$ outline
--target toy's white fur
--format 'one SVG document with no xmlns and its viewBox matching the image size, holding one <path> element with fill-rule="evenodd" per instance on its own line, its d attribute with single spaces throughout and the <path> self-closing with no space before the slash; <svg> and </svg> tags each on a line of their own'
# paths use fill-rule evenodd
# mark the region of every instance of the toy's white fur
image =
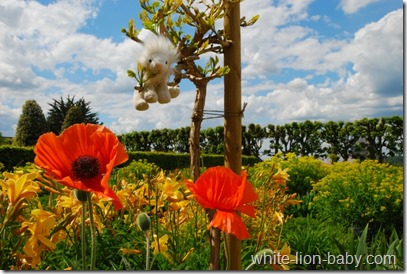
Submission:
<svg viewBox="0 0 407 274">
<path fill-rule="evenodd" d="M 159 103 L 164 104 L 170 102 L 172 97 L 173 98 L 177 97 L 180 91 L 178 87 L 168 87 L 167 84 L 169 78 L 172 72 L 171 65 L 178 61 L 179 55 L 177 50 L 169 40 L 162 36 L 155 36 L 144 43 L 144 50 L 139 61 L 144 70 L 143 85 L 141 91 L 137 90 L 134 91 L 133 101 L 134 105 L 137 110 L 145 110 L 149 107 L 148 103 L 154 103 L 158 101 Z"/>
</svg>

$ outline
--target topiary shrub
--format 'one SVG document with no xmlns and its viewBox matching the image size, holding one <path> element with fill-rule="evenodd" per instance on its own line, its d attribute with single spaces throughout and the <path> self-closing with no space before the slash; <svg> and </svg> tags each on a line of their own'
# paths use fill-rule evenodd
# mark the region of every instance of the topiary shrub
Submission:
<svg viewBox="0 0 407 274">
<path fill-rule="evenodd" d="M 40 136 L 48 131 L 47 123 L 43 112 L 41 108 L 35 100 L 27 100 L 24 105 L 22 109 L 22 114 L 21 114 L 17 125 L 16 134 L 15 140 L 17 145 L 24 146 L 34 146 Z"/>
</svg>

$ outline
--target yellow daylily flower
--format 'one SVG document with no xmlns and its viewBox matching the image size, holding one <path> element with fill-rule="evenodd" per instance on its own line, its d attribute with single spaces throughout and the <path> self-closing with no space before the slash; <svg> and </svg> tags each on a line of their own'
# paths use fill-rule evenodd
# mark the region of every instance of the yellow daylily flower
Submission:
<svg viewBox="0 0 407 274">
<path fill-rule="evenodd" d="M 7 193 L 9 200 L 9 204 L 13 205 L 23 198 L 28 198 L 35 197 L 40 190 L 40 188 L 36 182 L 32 181 L 36 177 L 31 174 L 25 174 L 18 177 L 13 177 L 12 179 L 4 180 L 0 180 L 0 184 Z"/>
<path fill-rule="evenodd" d="M 287 168 L 283 170 L 282 169 L 280 164 L 278 164 L 278 170 L 276 174 L 274 174 L 272 178 L 275 183 L 280 184 L 285 184 L 289 179 L 289 174 L 287 173 L 288 169 L 289 168 Z"/>
<path fill-rule="evenodd" d="M 282 259 L 279 265 L 273 265 L 273 268 L 277 270 L 289 270 L 289 264 L 291 264 L 296 261 L 296 256 L 292 255 L 291 254 L 291 248 L 286 244 L 288 243 L 284 243 L 283 247 L 281 249 L 278 253 L 280 258 L 282 258 Z"/>
<path fill-rule="evenodd" d="M 154 240 L 151 244 L 151 247 L 154 249 L 153 254 L 155 255 L 159 253 L 160 253 L 166 258 L 170 261 L 170 257 L 168 253 L 167 252 L 168 248 L 167 244 L 169 237 L 167 234 L 162 236 L 158 239 L 157 240 L 157 235 L 154 235 Z"/>
<path fill-rule="evenodd" d="M 164 181 L 164 183 L 159 183 L 158 187 L 162 192 L 162 198 L 167 200 L 171 202 L 176 202 L 184 199 L 182 192 L 179 189 L 181 185 L 179 182 L 171 180 L 170 178 L 166 178 L 162 181 Z"/>
<path fill-rule="evenodd" d="M 23 222 L 22 227 L 26 227 L 31 232 L 31 236 L 23 248 L 25 254 L 32 258 L 31 267 L 35 268 L 41 261 L 40 253 L 46 249 L 53 251 L 57 245 L 48 239 L 51 229 L 53 229 L 57 223 L 55 219 L 53 214 L 44 210 L 41 208 L 39 209 L 35 209 L 31 211 L 32 216 L 37 222 Z"/>
<path fill-rule="evenodd" d="M 283 213 L 279 212 L 274 212 L 273 217 L 273 221 L 278 222 L 280 222 L 282 224 L 284 223 L 283 219 L 284 217 Z"/>
<path fill-rule="evenodd" d="M 182 210 L 186 208 L 186 206 L 191 202 L 188 200 L 182 200 L 178 202 L 173 202 L 170 204 L 170 208 L 175 211 L 180 210 Z"/>
<path fill-rule="evenodd" d="M 67 189 L 67 188 L 63 190 L 67 190 L 70 192 L 66 194 L 68 195 L 61 195 L 58 200 L 57 205 L 57 207 L 70 208 L 80 207 L 82 204 L 80 201 L 75 198 L 73 189 Z M 68 191 L 63 191 L 66 192 Z"/>
<path fill-rule="evenodd" d="M 27 179 L 30 180 L 35 180 L 39 176 L 38 171 L 29 173 L 23 173 L 25 172 L 21 170 L 17 170 L 12 173 L 6 172 L 3 173 L 3 176 L 8 179 L 12 179 L 16 180 L 23 176 L 23 175 L 27 175 Z"/>
</svg>

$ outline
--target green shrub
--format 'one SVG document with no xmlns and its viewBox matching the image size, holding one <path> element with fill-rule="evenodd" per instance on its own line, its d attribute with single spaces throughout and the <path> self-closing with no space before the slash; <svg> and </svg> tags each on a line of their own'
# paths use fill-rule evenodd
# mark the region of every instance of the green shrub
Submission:
<svg viewBox="0 0 407 274">
<path fill-rule="evenodd" d="M 140 180 L 143 180 L 145 175 L 146 177 L 151 178 L 155 176 L 159 172 L 160 168 L 153 163 L 149 163 L 146 159 L 140 160 L 136 161 L 136 160 L 129 161 L 129 164 L 121 168 L 117 169 L 113 176 L 112 175 L 111 180 L 119 181 L 125 179 L 130 182 L 134 182 L 135 183 Z"/>
<path fill-rule="evenodd" d="M 310 156 L 297 157 L 294 153 L 289 153 L 285 155 L 278 153 L 270 159 L 266 160 L 256 166 L 260 170 L 264 169 L 271 168 L 273 164 L 280 164 L 282 169 L 288 168 L 287 172 L 290 176 L 287 186 L 288 186 L 288 193 L 296 193 L 302 196 L 307 194 L 312 188 L 312 184 L 318 181 L 324 177 L 329 173 L 328 165 Z"/>
<path fill-rule="evenodd" d="M 159 167 L 165 170 L 171 170 L 185 168 L 190 168 L 190 158 L 189 154 L 183 153 L 154 152 L 132 152 L 128 152 L 129 156 L 129 162 L 136 159 L 136 161 L 146 159 L 148 162 L 156 164 Z M 224 165 L 224 155 L 216 155 L 203 154 L 201 157 L 201 167 L 210 167 L 215 166 Z M 253 165 L 259 161 L 256 157 L 252 156 L 246 156 L 242 155 L 242 165 Z"/>
<path fill-rule="evenodd" d="M 32 147 L 23 147 L 8 145 L 3 145 L 5 146 L 0 146 L 0 162 L 4 164 L 4 169 L 10 171 L 16 166 L 23 166 L 28 162 L 33 162 L 35 155 Z"/>
<path fill-rule="evenodd" d="M 313 185 L 313 190 L 316 194 L 312 203 L 312 208 L 316 210 L 319 218 L 327 218 L 348 225 L 352 225 L 361 230 L 369 223 L 371 228 L 376 231 L 381 227 L 387 231 L 394 225 L 398 231 L 402 231 L 403 213 L 403 168 L 386 164 L 380 164 L 376 161 L 371 160 L 367 160 L 362 162 L 343 162 L 334 164 L 329 175 Z"/>
</svg>

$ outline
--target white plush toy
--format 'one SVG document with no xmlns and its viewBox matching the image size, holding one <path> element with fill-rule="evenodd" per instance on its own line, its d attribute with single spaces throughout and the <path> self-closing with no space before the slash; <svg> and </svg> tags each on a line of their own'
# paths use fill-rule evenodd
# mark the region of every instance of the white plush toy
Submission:
<svg viewBox="0 0 407 274">
<path fill-rule="evenodd" d="M 139 61 L 142 67 L 143 73 L 143 86 L 139 89 L 134 90 L 133 102 L 136 109 L 141 111 L 149 109 L 149 103 L 153 103 L 158 102 L 162 104 L 169 103 L 171 100 L 179 95 L 180 91 L 178 87 L 168 87 L 167 83 L 172 72 L 171 65 L 178 61 L 179 55 L 178 51 L 170 41 L 164 37 L 155 35 L 145 42 L 143 42 L 144 50 Z"/>
</svg>

